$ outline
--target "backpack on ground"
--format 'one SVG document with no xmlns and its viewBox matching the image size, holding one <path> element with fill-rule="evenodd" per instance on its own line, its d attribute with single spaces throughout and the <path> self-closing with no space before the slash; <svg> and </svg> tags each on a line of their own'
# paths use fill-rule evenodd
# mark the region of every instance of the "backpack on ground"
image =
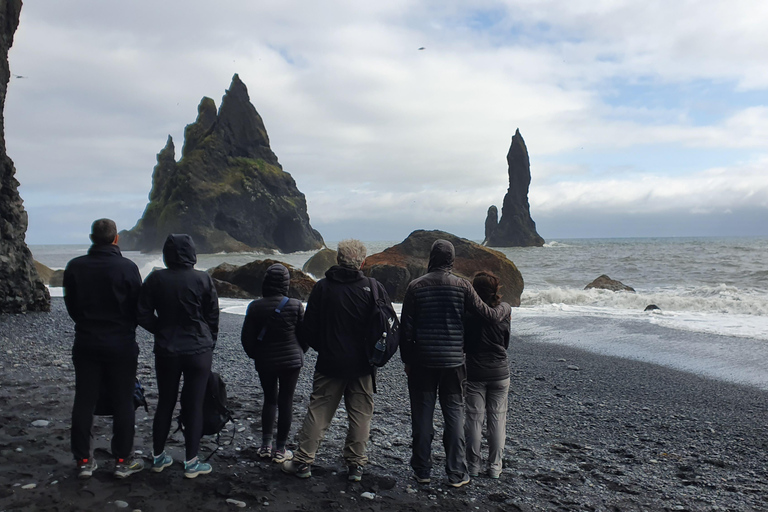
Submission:
<svg viewBox="0 0 768 512">
<path fill-rule="evenodd" d="M 228 421 L 233 421 L 232 411 L 228 407 L 226 386 L 220 374 L 215 372 L 211 372 L 208 380 L 204 397 L 202 412 L 203 414 L 202 435 L 216 435 L 217 448 L 221 446 L 220 441 L 220 433 Z M 185 428 L 182 412 L 178 418 L 178 426 L 177 430 L 184 432 Z M 215 450 L 204 460 L 207 461 L 217 451 Z M 234 440 L 234 428 L 232 434 Z"/>
<path fill-rule="evenodd" d="M 103 381 L 100 387 L 98 400 L 94 411 L 94 415 L 101 416 L 114 416 L 114 409 L 106 382 Z M 135 379 L 133 398 L 134 410 L 143 407 L 148 414 L 148 404 L 145 395 L 144 389 L 138 378 Z"/>
<path fill-rule="evenodd" d="M 377 280 L 368 277 L 373 297 L 373 307 L 370 319 L 370 332 L 367 342 L 367 348 L 369 363 L 375 367 L 382 367 L 391 359 L 398 349 L 400 337 L 400 323 L 393 307 L 385 298 L 379 296 Z"/>
</svg>

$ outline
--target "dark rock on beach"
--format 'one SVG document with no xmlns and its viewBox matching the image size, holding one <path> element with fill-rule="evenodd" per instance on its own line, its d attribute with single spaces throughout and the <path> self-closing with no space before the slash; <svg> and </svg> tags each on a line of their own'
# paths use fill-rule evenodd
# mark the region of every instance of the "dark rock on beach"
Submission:
<svg viewBox="0 0 768 512">
<path fill-rule="evenodd" d="M 337 251 L 326 248 L 323 248 L 308 259 L 305 263 L 302 268 L 303 271 L 312 275 L 318 279 L 324 277 L 326 271 L 332 266 L 337 263 Z"/>
<path fill-rule="evenodd" d="M 260 250 L 277 250 L 285 253 L 322 248 L 323 237 L 310 226 L 305 196 L 298 189 L 293 177 L 283 170 L 269 144 L 269 139 L 262 119 L 250 101 L 246 87 L 236 73 L 217 113 L 214 101 L 204 96 L 199 106 L 197 120 L 186 127 L 181 159 L 175 161 L 175 147 L 171 137 L 157 156 L 149 202 L 142 217 L 133 229 L 119 233 L 123 250 L 159 251 L 168 233 L 187 233 L 192 236 L 200 253 L 230 252 Z"/>
<path fill-rule="evenodd" d="M 39 262 L 34 259 L 34 265 L 38 274 L 43 282 L 45 284 L 51 287 L 63 287 L 63 278 L 64 270 L 54 270 Z"/>
<path fill-rule="evenodd" d="M 253 297 L 261 297 L 263 280 L 267 269 L 273 264 L 280 263 L 289 270 L 291 282 L 288 293 L 289 297 L 306 301 L 316 281 L 301 270 L 285 263 L 270 259 L 259 260 L 240 266 L 223 263 L 207 271 L 216 280 L 224 281 L 233 285 Z"/>
<path fill-rule="evenodd" d="M 223 298 L 250 299 L 256 298 L 253 294 L 247 292 L 241 288 L 231 283 L 214 278 L 213 277 L 214 286 L 215 286 L 218 297 Z"/>
<path fill-rule="evenodd" d="M 121 481 L 111 477 L 111 420 L 97 417 L 94 426 L 94 447 L 99 469 L 90 480 L 78 481 L 69 449 L 69 429 L 74 383 L 70 352 L 74 330 L 61 298 L 53 298 L 52 312 L 0 316 L 0 505 L 0 510 L 113 510 L 127 504 L 127 510 L 161 511 L 222 510 L 245 502 L 246 508 L 285 511 L 305 510 L 492 511 L 768 511 L 768 429 L 765 422 L 768 391 L 721 382 L 651 364 L 603 356 L 537 341 L 537 335 L 513 336 L 509 350 L 511 377 L 504 469 L 499 481 L 480 475 L 458 490 L 445 483 L 442 415 L 435 414 L 434 466 L 430 485 L 415 484 L 409 465 L 411 436 L 408 392 L 402 364 L 397 357 L 377 373 L 378 389 L 368 449 L 369 461 L 361 483 L 348 482 L 342 454 L 347 418 L 343 403 L 325 435 L 309 480 L 282 474 L 277 465 L 256 455 L 261 437 L 262 390 L 251 361 L 244 355 L 239 340 L 243 317 L 223 313 L 212 367 L 224 376 L 235 419 L 221 436 L 222 448 L 212 457 L 213 473 L 187 481 L 178 461 L 159 474 L 146 470 Z M 152 419 L 157 400 L 151 336 L 140 328 L 136 333 L 141 350 L 138 371 L 150 405 L 150 414 L 138 410 L 135 448 L 150 458 Z M 290 448 L 306 412 L 316 356 L 310 349 L 296 389 Z M 183 437 L 177 431 L 165 445 L 176 462 L 184 456 Z M 204 457 L 217 448 L 214 437 L 204 437 L 200 450 Z"/>
<path fill-rule="evenodd" d="M 8 59 L 8 52 L 12 45 L 15 32 L 18 26 L 22 4 L 21 0 L 2 0 L 0 4 L 0 312 L 47 311 L 50 307 L 50 298 L 49 293 L 35 267 L 32 255 L 25 241 L 28 218 L 18 191 L 19 184 L 15 177 L 16 170 L 13 162 L 7 154 L 4 136 L 4 106 L 10 74 Z"/>
<path fill-rule="evenodd" d="M 587 285 L 585 286 L 585 290 L 593 288 L 609 290 L 614 292 L 623 291 L 635 293 L 634 289 L 624 284 L 617 280 L 611 279 L 608 275 L 603 274 Z"/>
<path fill-rule="evenodd" d="M 660 311 L 661 309 L 661 308 L 654 304 L 652 304 L 645 307 L 644 311 Z"/>
<path fill-rule="evenodd" d="M 493 247 L 515 247 L 544 246 L 544 239 L 537 233 L 535 223 L 531 217 L 528 196 L 531 179 L 529 155 L 524 141 L 518 129 L 513 137 L 507 157 L 509 182 L 509 187 L 504 199 L 501 218 L 497 224 L 498 210 L 494 205 L 489 208 L 485 223 L 485 239 L 484 244 Z"/>
<path fill-rule="evenodd" d="M 519 306 L 524 285 L 522 275 L 514 264 L 502 253 L 457 236 L 441 231 L 433 231 L 417 230 L 412 233 L 401 243 L 366 258 L 363 269 L 365 274 L 383 283 L 391 299 L 398 302 L 403 300 L 406 288 L 410 281 L 426 273 L 431 245 L 438 239 L 448 240 L 454 245 L 456 256 L 454 272 L 458 275 L 471 279 L 476 272 L 482 270 L 491 271 L 501 279 L 501 292 L 503 299 L 514 307 Z"/>
</svg>

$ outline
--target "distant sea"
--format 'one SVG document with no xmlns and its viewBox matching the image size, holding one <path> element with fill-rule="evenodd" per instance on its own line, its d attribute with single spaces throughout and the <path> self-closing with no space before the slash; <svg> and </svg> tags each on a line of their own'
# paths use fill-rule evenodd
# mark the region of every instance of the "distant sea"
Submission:
<svg viewBox="0 0 768 512">
<path fill-rule="evenodd" d="M 521 270 L 525 283 L 521 307 L 513 309 L 512 333 L 520 339 L 573 346 L 598 353 L 646 361 L 697 373 L 710 377 L 768 389 L 768 238 L 629 238 L 625 239 L 563 239 L 549 241 L 543 248 L 498 248 Z M 269 255 L 253 253 L 199 255 L 197 268 L 206 269 L 224 262 L 240 265 L 258 259 L 271 258 L 300 267 L 315 251 Z M 30 247 L 35 259 L 54 269 L 63 268 L 70 259 L 87 252 L 87 245 L 38 245 Z M 602 290 L 584 290 L 585 286 L 603 273 L 635 289 L 637 293 L 618 293 Z M 144 277 L 155 267 L 163 267 L 161 255 L 124 252 L 125 256 L 135 261 Z M 221 298 L 222 310 L 243 315 L 248 301 Z M 394 241 L 366 242 L 370 255 L 398 243 Z M 645 313 L 645 306 L 655 304 L 660 310 Z M 61 289 L 53 288 L 52 295 L 62 295 Z M 514 343 L 510 350 L 514 360 Z"/>
</svg>

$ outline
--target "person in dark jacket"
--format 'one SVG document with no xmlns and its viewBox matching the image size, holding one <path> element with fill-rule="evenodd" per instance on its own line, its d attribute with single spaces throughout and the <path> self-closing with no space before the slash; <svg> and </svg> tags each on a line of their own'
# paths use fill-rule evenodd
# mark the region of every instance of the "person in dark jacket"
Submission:
<svg viewBox="0 0 768 512">
<path fill-rule="evenodd" d="M 366 247 L 358 240 L 344 240 L 337 245 L 337 262 L 314 287 L 309 297 L 301 336 L 318 354 L 308 410 L 298 437 L 299 445 L 292 461 L 285 462 L 281 467 L 284 472 L 303 478 L 311 477 L 311 465 L 314 461 L 318 447 L 343 397 L 349 421 L 343 456 L 348 467 L 348 480 L 360 481 L 367 461 L 366 448 L 373 411 L 373 377 L 366 346 L 369 336 L 369 320 L 373 310 L 372 281 L 365 277 L 360 269 L 366 256 Z M 389 302 L 388 296 L 383 286 L 376 281 L 378 295 Z"/>
<path fill-rule="evenodd" d="M 114 411 L 111 448 L 116 461 L 114 475 L 121 479 L 143 469 L 143 461 L 132 458 L 135 423 L 135 412 L 133 398 L 139 349 L 135 336 L 137 321 L 136 311 L 141 279 L 137 266 L 120 253 L 116 224 L 111 219 L 99 219 L 93 223 L 90 237 L 93 244 L 86 255 L 73 259 L 67 264 L 63 277 L 64 299 L 67 310 L 75 324 L 75 338 L 72 353 L 75 372 L 75 396 L 72 414 L 71 449 L 77 463 L 80 478 L 89 478 L 98 466 L 92 454 L 91 433 L 94 411 L 104 386 Z"/>
<path fill-rule="evenodd" d="M 262 444 L 258 451 L 260 458 L 269 458 L 278 463 L 292 459 L 293 455 L 286 447 L 292 420 L 294 393 L 308 346 L 300 343 L 297 336 L 297 329 L 301 326 L 304 316 L 304 309 L 300 300 L 287 298 L 290 282 L 290 273 L 284 265 L 277 263 L 267 269 L 262 286 L 262 299 L 251 302 L 247 309 L 241 335 L 241 342 L 248 356 L 254 360 L 264 394 L 264 402 L 262 408 Z M 278 417 L 276 445 L 273 451 L 272 442 L 273 429 L 276 417 Z"/>
<path fill-rule="evenodd" d="M 472 313 L 468 313 L 465 323 L 465 344 L 467 375 L 465 436 L 467 445 L 467 463 L 470 476 L 478 476 L 482 460 L 480 452 L 483 420 L 487 420 L 487 433 L 489 452 L 487 475 L 494 479 L 499 479 L 502 468 L 502 456 L 506 438 L 506 425 L 510 376 L 507 349 L 509 345 L 510 327 L 509 317 L 499 322 L 487 321 Z M 473 287 L 484 302 L 493 308 L 502 302 L 499 293 L 499 278 L 490 272 L 478 272 L 473 279 Z"/>
<path fill-rule="evenodd" d="M 160 472 L 174 461 L 163 449 L 171 427 L 181 375 L 184 379 L 181 397 L 182 420 L 185 426 L 185 477 L 192 478 L 211 472 L 211 465 L 197 460 L 202 430 L 202 407 L 218 332 L 219 312 L 218 299 L 212 278 L 205 272 L 193 269 L 197 260 L 194 243 L 191 237 L 185 234 L 172 234 L 167 237 L 163 249 L 164 262 L 167 268 L 153 271 L 146 279 L 141 288 L 138 310 L 138 323 L 154 335 L 155 363 L 159 397 L 153 424 L 153 472 Z"/>
<path fill-rule="evenodd" d="M 466 370 L 464 358 L 464 316 L 466 312 L 474 313 L 487 320 L 498 322 L 510 316 L 511 310 L 507 303 L 491 308 L 482 301 L 468 281 L 451 273 L 455 257 L 454 246 L 448 241 L 440 239 L 434 242 L 431 249 L 427 273 L 408 284 L 404 299 L 401 318 L 402 335 L 400 348 L 408 379 L 412 425 L 412 452 L 411 463 L 417 483 L 429 483 L 432 464 L 431 445 L 434 435 L 433 418 L 438 392 L 444 420 L 443 442 L 446 455 L 446 471 L 450 486 L 461 487 L 470 481 L 466 463 L 464 429 L 464 390 L 466 379 Z"/>
</svg>

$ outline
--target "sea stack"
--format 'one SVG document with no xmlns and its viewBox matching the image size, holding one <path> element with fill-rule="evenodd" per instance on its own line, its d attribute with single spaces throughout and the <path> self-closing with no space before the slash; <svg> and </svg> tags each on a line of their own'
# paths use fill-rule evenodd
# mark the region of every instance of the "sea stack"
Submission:
<svg viewBox="0 0 768 512">
<path fill-rule="evenodd" d="M 529 156 L 526 145 L 518 129 L 513 137 L 507 157 L 508 165 L 509 187 L 503 203 L 501 219 L 498 221 L 498 211 L 496 206 L 491 206 L 488 211 L 485 223 L 485 240 L 483 244 L 492 247 L 515 247 L 544 246 L 544 240 L 536 231 L 535 223 L 531 217 L 528 199 L 528 193 L 531 180 Z"/>
<path fill-rule="evenodd" d="M 217 112 L 214 100 L 204 96 L 199 105 L 197 120 L 185 128 L 185 139 L 180 160 L 175 160 L 175 147 L 171 136 L 157 157 L 148 204 L 143 215 L 134 228 L 120 233 L 120 245 L 123 250 L 160 251 L 168 233 L 187 233 L 193 237 L 199 253 L 250 251 L 279 251 L 284 253 L 318 249 L 325 245 L 322 236 L 310 226 L 305 196 L 298 189 L 292 176 L 283 170 L 270 146 L 266 129 L 261 117 L 251 103 L 245 84 L 235 74 Z"/>
<path fill-rule="evenodd" d="M 0 0 L 0 313 L 19 313 L 27 311 L 50 311 L 50 296 L 35 267 L 32 255 L 25 241 L 28 218 L 18 191 L 19 184 L 15 177 L 15 167 L 13 161 L 7 156 L 4 135 L 4 106 L 10 74 L 8 55 L 18 23 L 22 4 L 21 0 Z"/>
</svg>

